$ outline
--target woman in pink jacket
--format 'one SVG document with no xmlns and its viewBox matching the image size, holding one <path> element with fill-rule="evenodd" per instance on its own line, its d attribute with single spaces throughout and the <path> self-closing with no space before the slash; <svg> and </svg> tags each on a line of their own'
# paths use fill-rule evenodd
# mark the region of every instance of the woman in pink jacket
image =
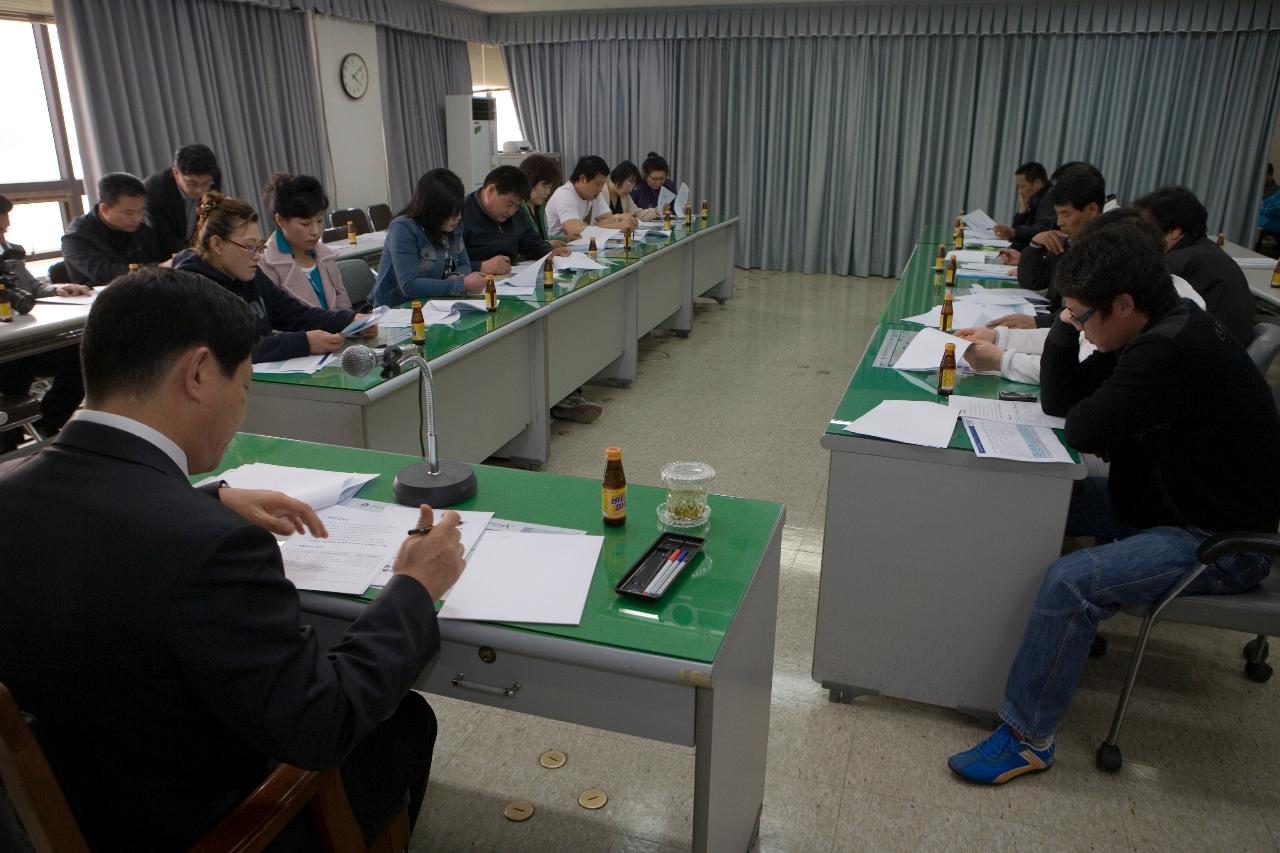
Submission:
<svg viewBox="0 0 1280 853">
<path fill-rule="evenodd" d="M 336 252 L 321 241 L 329 201 L 318 179 L 312 176 L 277 173 L 264 191 L 264 199 L 271 210 L 277 227 L 273 234 L 267 239 L 260 267 L 271 280 L 303 302 L 326 310 L 349 309 L 352 305 L 337 269 Z"/>
</svg>

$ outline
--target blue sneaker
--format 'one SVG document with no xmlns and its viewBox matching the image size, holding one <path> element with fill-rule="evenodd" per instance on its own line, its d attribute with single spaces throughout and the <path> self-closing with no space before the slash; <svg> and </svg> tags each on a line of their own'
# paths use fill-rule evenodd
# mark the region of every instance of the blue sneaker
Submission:
<svg viewBox="0 0 1280 853">
<path fill-rule="evenodd" d="M 997 786 L 1026 773 L 1045 771 L 1050 767 L 1054 759 L 1055 747 L 1052 740 L 1045 749 L 1037 749 L 1029 742 L 1019 739 L 1012 728 L 1003 722 L 990 737 L 973 748 L 952 756 L 948 761 L 949 767 L 957 774 L 971 781 Z"/>
</svg>

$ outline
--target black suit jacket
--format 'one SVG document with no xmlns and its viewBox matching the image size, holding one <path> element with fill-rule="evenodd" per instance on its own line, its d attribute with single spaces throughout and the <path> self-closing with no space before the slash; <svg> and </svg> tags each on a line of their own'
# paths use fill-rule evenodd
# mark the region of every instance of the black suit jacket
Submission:
<svg viewBox="0 0 1280 853">
<path fill-rule="evenodd" d="M 1011 242 L 1011 247 L 1020 250 L 1026 247 L 1037 233 L 1055 228 L 1057 223 L 1057 216 L 1055 208 L 1049 200 L 1049 195 L 1052 185 L 1047 185 L 1030 199 L 1027 212 L 1015 212 L 1011 226 L 1014 232 Z"/>
<path fill-rule="evenodd" d="M 1223 323 L 1242 345 L 1247 346 L 1252 340 L 1256 310 L 1255 299 L 1244 274 L 1238 263 L 1217 246 L 1214 240 L 1185 238 L 1166 253 L 1165 264 L 1170 273 L 1184 278 L 1205 301 L 1205 310 Z"/>
<path fill-rule="evenodd" d="M 311 769 L 337 766 L 352 748 L 392 713 L 440 642 L 431 595 L 410 577 L 396 577 L 334 648 L 322 649 L 310 628 L 301 625 L 297 592 L 283 574 L 279 550 L 271 535 L 222 506 L 214 492 L 194 489 L 169 458 L 151 444 L 118 429 L 73 420 L 47 449 L 0 474 L 0 541 L 4 541 L 0 588 L 0 676 L 22 708 L 36 716 L 90 843 L 96 848 L 139 850 L 186 848 L 215 824 L 280 761 Z M 28 523 L 33 508 L 49 522 L 37 528 Z"/>
<path fill-rule="evenodd" d="M 162 259 L 166 259 L 190 245 L 192 234 L 187 223 L 186 210 L 182 195 L 170 168 L 166 168 L 149 176 L 144 183 L 147 195 L 146 210 L 147 221 L 155 233 L 157 245 L 162 254 Z M 214 173 L 212 190 L 220 190 L 220 173 Z"/>
<path fill-rule="evenodd" d="M 73 221 L 62 238 L 62 251 L 71 282 L 93 285 L 105 284 L 128 272 L 130 263 L 149 264 L 167 259 L 168 255 L 162 256 L 157 247 L 153 230 L 144 222 L 133 232 L 120 231 L 111 227 L 98 216 L 96 208 Z"/>
</svg>

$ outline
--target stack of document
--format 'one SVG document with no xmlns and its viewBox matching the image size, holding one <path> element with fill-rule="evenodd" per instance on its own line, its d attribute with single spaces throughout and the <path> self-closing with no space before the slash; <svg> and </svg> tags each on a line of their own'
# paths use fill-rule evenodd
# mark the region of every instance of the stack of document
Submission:
<svg viewBox="0 0 1280 853">
<path fill-rule="evenodd" d="M 965 302 L 977 304 L 1000 306 L 1011 306 L 1041 304 L 1045 304 L 1046 298 L 1037 292 L 1018 288 L 1001 288 L 985 289 L 980 285 L 974 284 L 968 291 L 959 293 L 954 298 L 956 302 Z"/>
<path fill-rule="evenodd" d="M 1068 452 L 1051 428 L 1047 426 L 1037 426 L 993 420 L 982 420 L 965 416 L 963 422 L 977 456 L 1007 459 L 1030 462 L 1058 462 L 1071 464 L 1072 460 Z"/>
<path fill-rule="evenodd" d="M 955 395 L 951 395 L 948 403 L 959 415 L 973 419 L 1065 429 L 1065 418 L 1046 415 L 1038 402 L 1011 401 Z"/>
<path fill-rule="evenodd" d="M 348 337 L 356 336 L 367 329 L 378 324 L 390 309 L 386 306 L 378 306 L 367 315 L 360 316 L 352 320 L 350 324 L 340 333 Z"/>
<path fill-rule="evenodd" d="M 588 225 L 577 239 L 573 240 L 568 243 L 569 248 L 585 250 L 589 248 L 590 241 L 594 237 L 598 250 L 603 250 L 610 241 L 622 242 L 624 233 L 619 229 L 611 229 Z"/>
<path fill-rule="evenodd" d="M 956 276 L 962 278 L 1017 278 L 1017 267 L 1003 264 L 985 263 L 965 263 L 958 265 Z"/>
<path fill-rule="evenodd" d="M 339 363 L 340 357 L 333 353 L 327 353 L 319 355 L 311 355 L 270 362 L 264 362 L 253 364 L 253 374 L 311 374 L 326 366 Z"/>
<path fill-rule="evenodd" d="M 1003 247 L 1010 245 L 1008 241 L 998 238 L 993 231 L 996 224 L 984 210 L 973 210 L 962 217 L 966 242 L 974 242 L 992 246 Z"/>
<path fill-rule="evenodd" d="M 964 354 L 971 344 L 970 341 L 942 332 L 934 328 L 925 328 L 915 336 L 893 365 L 894 369 L 906 371 L 937 371 L 941 362 L 947 342 L 955 344 L 955 355 L 958 366 L 961 362 Z"/>
<path fill-rule="evenodd" d="M 452 307 L 455 303 L 445 300 L 433 300 L 425 303 L 422 308 L 424 324 L 428 326 L 453 323 L 458 319 L 458 311 Z M 410 328 L 412 324 L 412 309 L 389 309 L 379 325 L 383 327 L 401 329 Z M 482 304 L 479 309 L 484 310 Z"/>
<path fill-rule="evenodd" d="M 550 252 L 540 259 L 513 267 L 512 274 L 502 281 L 497 283 L 496 287 L 498 295 L 517 296 L 524 296 L 533 294 L 540 281 L 543 265 Z"/>
<path fill-rule="evenodd" d="M 314 469 L 283 466 L 265 463 L 250 463 L 224 472 L 216 478 L 208 478 L 200 485 L 220 479 L 226 481 L 229 486 L 250 489 L 266 489 L 282 492 L 304 502 L 317 511 L 345 502 L 367 483 L 377 478 L 377 474 L 334 472 Z"/>
</svg>

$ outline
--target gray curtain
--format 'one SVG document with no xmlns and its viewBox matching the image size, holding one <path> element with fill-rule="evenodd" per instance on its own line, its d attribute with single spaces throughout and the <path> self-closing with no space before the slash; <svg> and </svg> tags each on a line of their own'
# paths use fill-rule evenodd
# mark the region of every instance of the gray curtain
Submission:
<svg viewBox="0 0 1280 853">
<path fill-rule="evenodd" d="M 563 153 L 567 164 L 584 153 L 639 160 L 650 149 L 667 154 L 675 175 L 716 208 L 741 215 L 736 261 L 744 266 L 857 275 L 897 275 L 924 224 L 951 220 L 959 208 L 984 208 L 1000 221 L 1013 214 L 1015 165 L 1030 158 L 1051 168 L 1068 159 L 1090 159 L 1107 175 L 1109 190 L 1128 200 L 1165 182 L 1185 183 L 1200 195 L 1211 212 L 1211 227 L 1242 243 L 1251 237 L 1272 122 L 1280 106 L 1280 17 L 1269 4 L 1238 0 L 1207 11 L 1188 4 L 995 4 L 979 6 L 824 7 L 790 10 L 658 11 L 645 15 L 601 16 L 593 33 L 591 17 L 505 16 L 494 19 L 493 32 L 512 39 L 560 37 L 561 41 L 505 44 L 504 52 L 521 121 L 535 147 Z M 807 33 L 821 25 L 840 33 L 853 20 L 882 35 L 758 37 L 760 32 Z M 1101 34 L 1108 21 L 1129 34 Z M 1017 34 L 988 34 L 1005 23 Z M 948 36 L 918 34 L 931 28 Z"/>
<path fill-rule="evenodd" d="M 429 169 L 447 166 L 445 123 L 445 95 L 471 93 L 471 74 L 466 42 L 439 38 L 380 27 L 378 33 L 383 99 L 384 129 L 391 205 L 395 210 L 407 203 L 419 176 Z"/>
<path fill-rule="evenodd" d="M 312 12 L 385 26 L 389 28 L 455 40 L 485 42 L 489 40 L 490 15 L 435 0 L 227 0 L 225 1 L 275 9 Z"/>
<path fill-rule="evenodd" d="M 204 142 L 214 149 L 223 170 L 223 190 L 255 202 L 272 171 L 285 170 L 325 177 L 324 131 L 305 17 L 301 14 L 213 0 L 53 0 L 62 41 L 90 196 L 95 179 L 105 172 L 123 170 L 143 176 L 170 165 L 174 148 L 186 142 Z"/>
</svg>

